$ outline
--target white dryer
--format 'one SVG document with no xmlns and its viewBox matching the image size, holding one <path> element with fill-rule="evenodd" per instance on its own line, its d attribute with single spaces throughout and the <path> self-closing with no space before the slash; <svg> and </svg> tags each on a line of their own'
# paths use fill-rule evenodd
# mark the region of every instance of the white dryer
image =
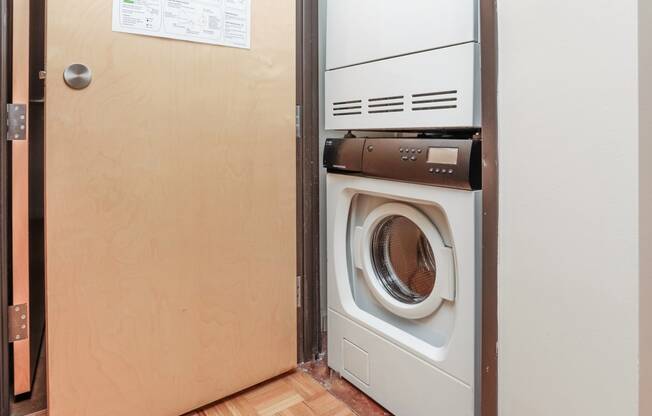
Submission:
<svg viewBox="0 0 652 416">
<path fill-rule="evenodd" d="M 328 365 L 397 416 L 475 416 L 480 389 L 479 377 L 481 230 L 480 143 L 470 140 L 401 139 L 340 139 L 326 141 L 325 165 L 328 169 L 327 182 L 328 216 Z"/>
</svg>

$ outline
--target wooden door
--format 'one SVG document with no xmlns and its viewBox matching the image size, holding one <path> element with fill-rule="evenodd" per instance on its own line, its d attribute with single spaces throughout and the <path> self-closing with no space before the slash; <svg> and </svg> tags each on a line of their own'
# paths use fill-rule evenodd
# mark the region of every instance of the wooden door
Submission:
<svg viewBox="0 0 652 416">
<path fill-rule="evenodd" d="M 111 0 L 48 0 L 47 7 L 46 164 L 46 267 L 47 289 L 49 405 L 50 416 L 176 416 L 288 371 L 296 365 L 296 218 L 294 106 L 295 100 L 295 0 L 252 1 L 252 50 L 239 49 L 111 32 Z M 78 91 L 67 87 L 62 78 L 65 67 L 82 62 L 94 72 L 90 87 Z"/>
</svg>

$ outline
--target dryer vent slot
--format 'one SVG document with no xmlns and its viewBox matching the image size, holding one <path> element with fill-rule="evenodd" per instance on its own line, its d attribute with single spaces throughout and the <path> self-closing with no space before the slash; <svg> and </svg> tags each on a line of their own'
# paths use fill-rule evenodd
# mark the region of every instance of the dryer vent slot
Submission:
<svg viewBox="0 0 652 416">
<path fill-rule="evenodd" d="M 337 102 L 333 103 L 333 106 L 337 106 L 351 104 L 361 104 L 362 102 L 362 100 L 350 100 L 352 101 L 347 101 Z"/>
<path fill-rule="evenodd" d="M 458 98 L 455 98 L 432 99 L 416 100 L 411 103 L 413 104 L 423 104 L 432 103 L 451 102 L 456 102 Z"/>
<path fill-rule="evenodd" d="M 404 104 L 405 103 L 401 101 L 401 102 L 390 103 L 376 104 L 369 104 L 368 107 L 371 108 L 387 107 L 398 106 L 403 106 Z"/>
<path fill-rule="evenodd" d="M 456 90 L 449 90 L 451 91 L 447 91 L 433 92 L 427 93 L 413 94 L 412 97 L 415 98 L 446 95 L 455 95 L 459 92 Z"/>
<path fill-rule="evenodd" d="M 457 108 L 457 105 L 449 105 L 447 106 L 441 106 L 421 107 L 416 107 L 411 110 L 415 111 L 421 111 L 436 110 L 453 109 Z"/>
<path fill-rule="evenodd" d="M 405 97 L 403 96 L 392 96 L 390 97 L 372 98 L 367 101 L 372 102 L 379 102 L 393 100 L 401 100 Z"/>
<path fill-rule="evenodd" d="M 350 100 L 348 101 L 342 101 L 333 103 L 333 115 L 336 116 L 362 115 L 362 100 Z"/>
<path fill-rule="evenodd" d="M 402 112 L 405 110 L 402 108 L 398 109 L 393 109 L 375 110 L 370 110 L 369 113 L 372 114 L 387 113 Z"/>
<path fill-rule="evenodd" d="M 426 111 L 437 110 L 456 109 L 458 100 L 457 94 L 458 90 L 450 90 L 448 91 L 444 91 L 414 94 L 412 96 L 412 111 Z"/>
</svg>

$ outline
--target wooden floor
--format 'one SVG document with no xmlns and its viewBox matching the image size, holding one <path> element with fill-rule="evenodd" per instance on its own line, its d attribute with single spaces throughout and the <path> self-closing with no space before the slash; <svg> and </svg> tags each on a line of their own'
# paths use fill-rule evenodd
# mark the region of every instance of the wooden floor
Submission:
<svg viewBox="0 0 652 416">
<path fill-rule="evenodd" d="M 342 402 L 336 398 L 310 376 L 301 371 L 297 371 L 293 373 L 262 385 L 208 408 L 191 413 L 187 416 L 354 416 L 357 415 Z"/>
</svg>

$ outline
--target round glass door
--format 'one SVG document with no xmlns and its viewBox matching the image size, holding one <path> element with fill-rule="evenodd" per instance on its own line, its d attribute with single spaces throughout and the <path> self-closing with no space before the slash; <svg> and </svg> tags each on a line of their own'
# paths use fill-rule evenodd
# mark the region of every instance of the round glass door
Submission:
<svg viewBox="0 0 652 416">
<path fill-rule="evenodd" d="M 385 218 L 378 223 L 371 237 L 371 258 L 376 278 L 381 285 L 391 297 L 405 304 L 412 305 L 420 304 L 430 297 L 435 288 L 437 272 L 435 257 L 433 250 L 424 232 L 411 220 L 404 216 L 398 215 L 392 215 Z"/>
<path fill-rule="evenodd" d="M 407 319 L 421 319 L 435 312 L 444 301 L 455 301 L 455 276 L 453 250 L 445 245 L 443 238 L 430 218 L 416 208 L 405 203 L 391 202 L 377 207 L 367 215 L 362 226 L 356 228 L 354 238 L 355 243 L 354 258 L 356 268 L 362 271 L 365 280 L 375 299 L 392 313 Z"/>
</svg>

